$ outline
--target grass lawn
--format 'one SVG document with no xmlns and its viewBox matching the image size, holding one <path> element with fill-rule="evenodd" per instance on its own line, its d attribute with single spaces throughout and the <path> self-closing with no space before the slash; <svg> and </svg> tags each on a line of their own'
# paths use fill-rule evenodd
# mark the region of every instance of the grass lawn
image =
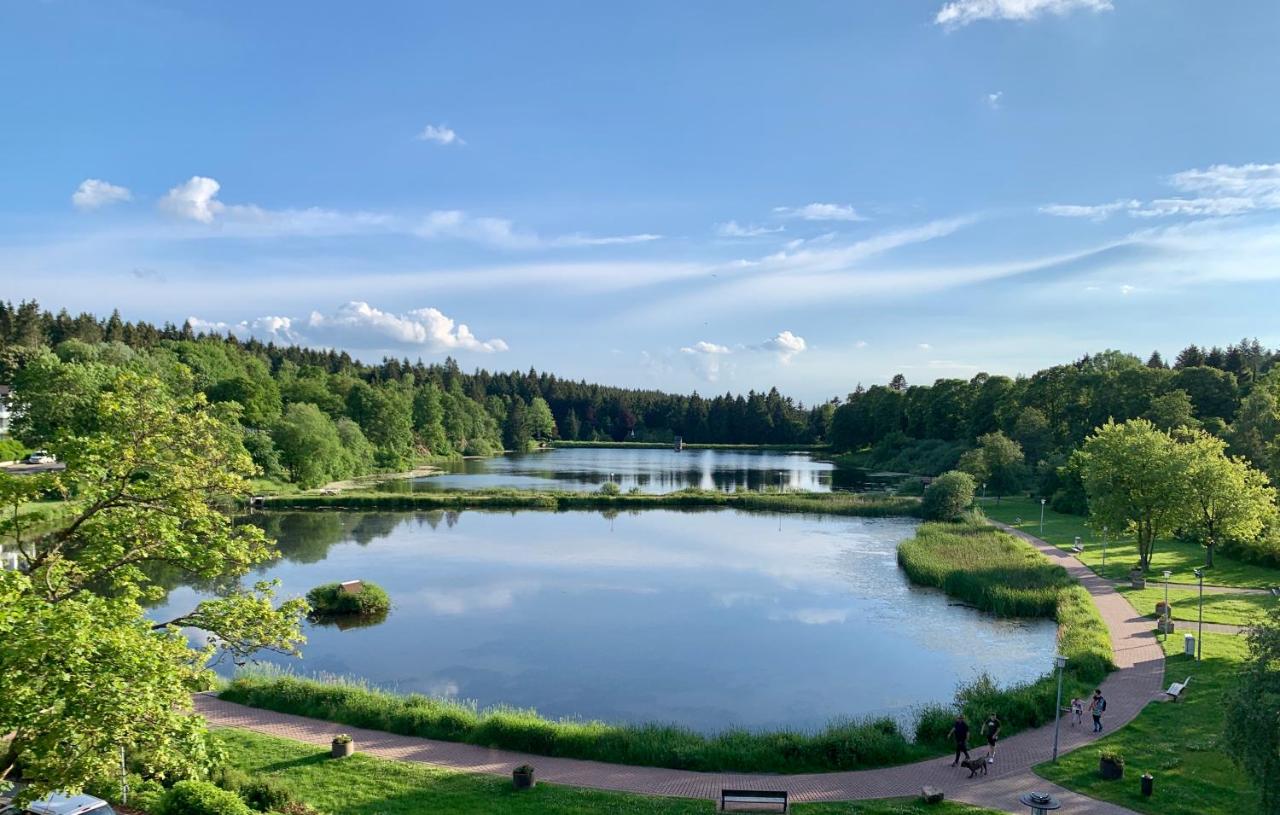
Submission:
<svg viewBox="0 0 1280 815">
<path fill-rule="evenodd" d="M 492 813 L 496 815 L 539 813 L 642 815 L 709 815 L 716 810 L 712 802 L 603 792 L 542 784 L 529 791 L 515 792 L 507 779 L 359 755 L 336 761 L 327 757 L 329 751 L 302 743 L 245 731 L 219 730 L 216 737 L 227 749 L 231 763 L 255 778 L 270 774 L 310 805 L 333 815 L 423 815 L 441 813 Z M 993 815 L 993 811 L 950 802 L 927 807 L 910 799 L 840 804 L 797 805 L 793 810 L 800 815 Z"/>
<path fill-rule="evenodd" d="M 1039 500 L 1025 497 L 1006 497 L 998 502 L 993 498 L 979 499 L 978 504 L 989 517 L 1041 538 L 1064 549 L 1070 549 L 1078 535 L 1086 550 L 1077 557 L 1097 573 L 1111 579 L 1126 579 L 1129 570 L 1139 560 L 1136 540 L 1109 533 L 1106 548 L 1106 568 L 1102 567 L 1102 531 L 1091 529 L 1087 517 L 1063 514 L 1045 507 L 1043 534 L 1041 534 Z M 1206 584 L 1255 588 L 1269 588 L 1280 584 L 1280 570 L 1236 560 L 1218 551 L 1215 555 L 1215 566 L 1206 572 Z M 1155 543 L 1150 580 L 1165 570 L 1173 571 L 1172 581 L 1189 583 L 1196 582 L 1192 570 L 1204 564 L 1205 549 L 1197 543 L 1162 539 Z"/>
<path fill-rule="evenodd" d="M 1172 637 L 1165 643 L 1166 657 L 1165 682 L 1193 679 L 1181 702 L 1150 704 L 1133 722 L 1091 746 L 1079 749 L 1062 758 L 1058 765 L 1042 764 L 1035 768 L 1038 774 L 1073 790 L 1144 812 L 1165 815 L 1238 815 L 1260 811 L 1258 797 L 1243 774 L 1216 747 L 1223 725 L 1223 714 L 1219 699 L 1246 654 L 1246 640 L 1240 636 L 1208 633 L 1203 639 L 1204 661 L 1199 664 L 1181 653 L 1182 637 Z M 1104 782 L 1098 775 L 1098 751 L 1103 747 L 1117 750 L 1126 760 L 1124 779 Z M 1140 795 L 1139 778 L 1146 771 L 1155 776 L 1155 795 L 1147 800 Z"/>
<path fill-rule="evenodd" d="M 1215 594 L 1206 592 L 1204 596 L 1204 622 L 1249 625 L 1279 601 L 1270 595 L 1249 595 Z M 1166 596 L 1163 584 L 1149 582 L 1146 589 L 1136 590 L 1124 585 L 1117 588 L 1141 614 L 1151 615 L 1155 614 L 1155 604 Z M 1171 588 L 1168 592 L 1169 600 L 1173 607 L 1174 620 L 1194 622 L 1198 619 L 1198 593 L 1195 589 Z"/>
</svg>

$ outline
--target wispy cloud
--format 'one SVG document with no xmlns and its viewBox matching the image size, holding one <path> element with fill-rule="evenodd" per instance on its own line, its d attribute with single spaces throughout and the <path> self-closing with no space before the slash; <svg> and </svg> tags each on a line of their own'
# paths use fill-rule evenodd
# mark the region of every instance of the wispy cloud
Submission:
<svg viewBox="0 0 1280 815">
<path fill-rule="evenodd" d="M 1003 95 L 1003 91 L 998 91 L 989 93 L 985 96 L 985 100 L 988 107 L 994 110 L 997 110 L 1001 108 Z"/>
<path fill-rule="evenodd" d="M 462 146 L 466 143 L 453 129 L 445 125 L 428 124 L 417 135 L 417 140 L 432 142 L 444 146 L 453 145 Z"/>
<path fill-rule="evenodd" d="M 212 223 L 217 215 L 227 207 L 216 198 L 222 186 L 214 179 L 201 176 L 194 176 L 190 179 L 172 188 L 159 203 L 160 209 L 176 217 L 187 219 L 206 224 Z"/>
<path fill-rule="evenodd" d="M 504 249 L 530 249 L 622 245 L 644 243 L 661 239 L 660 235 L 650 233 L 610 236 L 594 236 L 577 233 L 553 237 L 544 237 L 531 230 L 519 229 L 508 219 L 471 215 L 459 210 L 434 211 L 425 217 L 414 231 L 420 237 L 427 239 L 452 239 L 482 244 Z"/>
<path fill-rule="evenodd" d="M 81 211 L 95 210 L 116 203 L 128 201 L 132 199 L 131 191 L 125 187 L 115 185 L 99 179 L 85 179 L 71 196 L 72 204 Z"/>
<path fill-rule="evenodd" d="M 1026 21 L 1047 15 L 1062 16 L 1075 11 L 1108 11 L 1114 9 L 1111 0 L 952 0 L 941 7 L 935 17 L 935 23 L 950 28 L 957 28 L 982 20 L 1001 20 Z"/>
<path fill-rule="evenodd" d="M 812 221 L 844 221 L 849 222 L 867 220 L 850 205 L 827 203 L 812 203 L 799 207 L 789 207 L 783 206 L 775 207 L 773 211 L 780 216 Z"/>
<path fill-rule="evenodd" d="M 790 363 L 796 356 L 806 351 L 808 347 L 806 340 L 789 330 L 782 330 L 772 337 L 758 344 L 741 344 L 733 346 L 707 341 L 701 341 L 679 349 L 681 355 L 688 359 L 694 371 L 707 381 L 714 382 L 718 380 L 722 372 L 729 369 L 730 359 L 744 354 L 767 353 L 774 355 L 784 364 Z"/>
<path fill-rule="evenodd" d="M 1193 169 L 1177 173 L 1166 179 L 1169 185 L 1189 196 L 1156 198 L 1145 202 L 1135 199 L 1121 200 L 1099 205 L 1074 205 L 1052 204 L 1039 208 L 1042 213 L 1063 217 L 1082 217 L 1101 220 L 1123 211 L 1134 217 L 1150 218 L 1167 217 L 1223 217 L 1261 211 L 1280 210 L 1280 163 L 1270 164 L 1251 163 L 1242 165 L 1213 165 L 1205 169 Z"/>
<path fill-rule="evenodd" d="M 761 350 L 769 351 L 777 354 L 781 362 L 788 363 L 796 356 L 806 350 L 808 346 L 804 338 L 784 329 L 772 338 L 761 344 Z"/>
<path fill-rule="evenodd" d="M 755 225 L 757 224 L 741 225 L 734 220 L 716 225 L 715 232 L 719 237 L 732 238 L 745 238 L 756 237 L 778 233 L 785 231 L 785 225 L 771 226 Z"/>
</svg>

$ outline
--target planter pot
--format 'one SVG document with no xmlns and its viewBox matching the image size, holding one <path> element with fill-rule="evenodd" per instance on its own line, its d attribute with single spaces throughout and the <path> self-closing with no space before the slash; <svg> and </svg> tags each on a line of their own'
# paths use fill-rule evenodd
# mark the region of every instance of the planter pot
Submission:
<svg viewBox="0 0 1280 815">
<path fill-rule="evenodd" d="M 1162 617 L 1169 616 L 1168 611 L 1169 613 L 1170 608 L 1169 604 L 1167 604 L 1162 600 L 1156 603 L 1155 610 L 1157 616 Z"/>
<path fill-rule="evenodd" d="M 1099 771 L 1101 777 L 1105 780 L 1117 780 L 1123 778 L 1124 767 L 1123 763 L 1118 762 L 1105 758 L 1100 758 Z"/>
<path fill-rule="evenodd" d="M 1131 586 L 1135 589 L 1143 589 L 1146 585 L 1145 577 L 1140 575 L 1131 577 Z"/>
<path fill-rule="evenodd" d="M 1174 620 L 1170 618 L 1163 618 L 1157 622 L 1157 629 L 1160 633 L 1165 634 L 1173 633 L 1175 631 L 1176 625 Z"/>
<path fill-rule="evenodd" d="M 512 779 L 513 777 L 513 784 L 516 789 L 529 789 L 535 786 L 535 779 L 533 770 L 525 771 L 513 770 Z"/>
<path fill-rule="evenodd" d="M 354 741 L 348 741 L 340 742 L 336 740 L 331 743 L 331 757 L 336 758 L 341 758 L 351 756 L 355 750 Z"/>
</svg>

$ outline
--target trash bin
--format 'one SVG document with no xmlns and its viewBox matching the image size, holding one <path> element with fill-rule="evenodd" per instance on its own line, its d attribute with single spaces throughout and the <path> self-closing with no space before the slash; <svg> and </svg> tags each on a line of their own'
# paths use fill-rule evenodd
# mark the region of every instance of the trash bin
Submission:
<svg viewBox="0 0 1280 815">
<path fill-rule="evenodd" d="M 1195 656 L 1196 648 L 1195 636 L 1189 633 L 1184 635 L 1184 654 L 1190 656 Z"/>
<path fill-rule="evenodd" d="M 1141 794 L 1145 797 L 1151 797 L 1153 793 L 1153 776 L 1149 773 L 1144 773 L 1141 777 L 1140 781 L 1141 785 Z"/>
</svg>

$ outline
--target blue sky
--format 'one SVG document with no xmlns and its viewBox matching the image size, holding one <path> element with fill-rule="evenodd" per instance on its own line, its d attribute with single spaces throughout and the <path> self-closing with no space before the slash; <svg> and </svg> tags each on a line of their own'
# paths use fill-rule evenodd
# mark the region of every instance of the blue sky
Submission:
<svg viewBox="0 0 1280 815">
<path fill-rule="evenodd" d="M 860 382 L 1026 372 L 1106 347 L 1172 353 L 1188 342 L 1224 344 L 1247 335 L 1280 345 L 1274 314 L 1280 295 L 1279 5 L 1269 0 L 877 0 L 785 3 L 294 3 L 5 0 L 0 18 L 0 297 L 158 321 L 192 318 L 209 327 L 347 349 L 363 357 L 458 358 L 464 367 L 536 368 L 612 383 L 706 392 L 778 386 L 808 401 L 844 393 Z"/>
</svg>

